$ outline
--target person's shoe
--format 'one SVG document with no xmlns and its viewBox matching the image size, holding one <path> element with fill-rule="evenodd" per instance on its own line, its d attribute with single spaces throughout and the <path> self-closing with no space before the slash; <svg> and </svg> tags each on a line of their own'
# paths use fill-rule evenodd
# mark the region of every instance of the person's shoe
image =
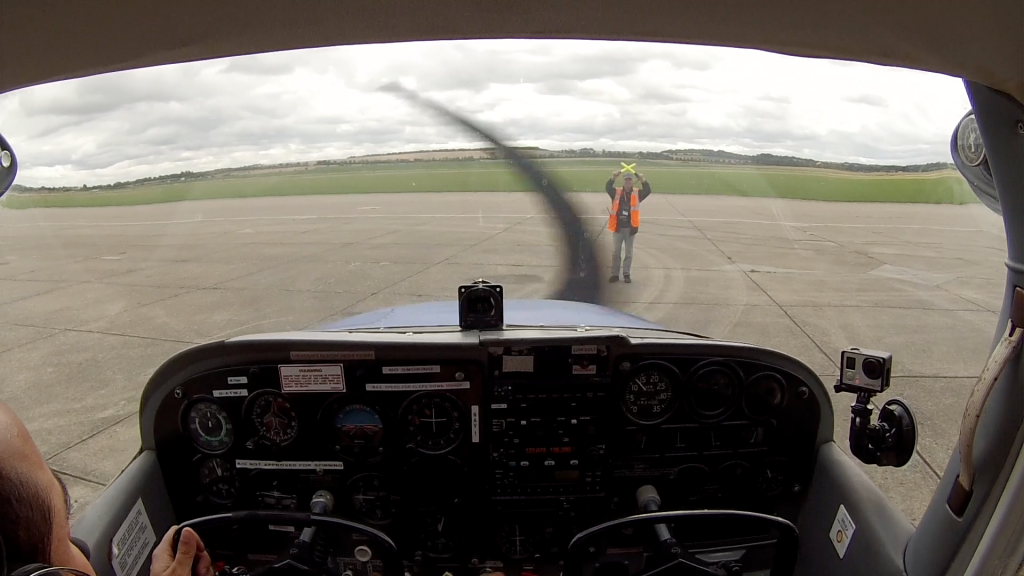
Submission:
<svg viewBox="0 0 1024 576">
<path fill-rule="evenodd" d="M 624 282 L 627 283 L 631 283 L 631 279 L 630 275 L 626 274 L 625 276 L 624 274 Z"/>
<path fill-rule="evenodd" d="M 609 283 L 615 283 L 619 281 L 619 279 L 618 275 L 614 275 L 609 278 Z"/>
</svg>

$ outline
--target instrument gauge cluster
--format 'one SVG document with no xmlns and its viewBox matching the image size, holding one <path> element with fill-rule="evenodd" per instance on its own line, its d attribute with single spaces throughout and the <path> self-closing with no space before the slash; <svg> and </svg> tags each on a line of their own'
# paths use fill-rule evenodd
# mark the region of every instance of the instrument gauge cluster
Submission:
<svg viewBox="0 0 1024 576">
<path fill-rule="evenodd" d="M 670 345 L 657 352 L 615 348 L 634 344 L 554 345 L 515 341 L 514 345 L 479 347 L 477 360 L 451 364 L 435 361 L 380 362 L 369 359 L 344 363 L 340 381 L 337 370 L 312 368 L 285 383 L 277 365 L 256 364 L 213 370 L 186 379 L 163 401 L 156 436 L 157 455 L 179 519 L 246 510 L 308 512 L 316 494 L 326 491 L 333 497 L 332 514 L 377 529 L 424 563 L 449 569 L 478 558 L 476 569 L 501 566 L 520 574 L 558 562 L 573 534 L 611 519 L 637 513 L 636 492 L 642 486 L 653 485 L 663 497 L 663 509 L 735 509 L 766 513 L 808 486 L 822 408 L 809 383 L 779 366 L 721 354 L 674 354 Z"/>
</svg>

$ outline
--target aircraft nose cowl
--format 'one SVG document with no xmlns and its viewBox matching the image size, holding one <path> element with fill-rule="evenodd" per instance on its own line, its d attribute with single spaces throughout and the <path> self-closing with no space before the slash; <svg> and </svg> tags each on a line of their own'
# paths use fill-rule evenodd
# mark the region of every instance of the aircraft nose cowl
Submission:
<svg viewBox="0 0 1024 576">
<path fill-rule="evenodd" d="M 572 301 L 556 300 L 504 300 L 505 325 L 512 326 L 588 326 L 659 329 L 663 327 L 633 315 L 599 305 Z M 458 301 L 449 301 L 422 303 L 385 308 L 326 323 L 308 330 L 315 331 L 378 328 L 382 329 L 410 327 L 439 327 L 459 325 L 459 312 Z"/>
</svg>

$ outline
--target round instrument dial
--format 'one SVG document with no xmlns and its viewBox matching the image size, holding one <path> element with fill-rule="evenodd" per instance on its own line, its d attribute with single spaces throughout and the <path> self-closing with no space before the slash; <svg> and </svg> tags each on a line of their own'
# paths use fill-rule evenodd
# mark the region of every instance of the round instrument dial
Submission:
<svg viewBox="0 0 1024 576">
<path fill-rule="evenodd" d="M 784 491 L 790 476 L 790 466 L 788 460 L 781 458 L 775 458 L 766 462 L 759 470 L 756 480 L 757 489 L 762 495 L 769 496 L 776 496 Z"/>
<path fill-rule="evenodd" d="M 384 428 L 383 422 L 377 411 L 370 407 L 362 404 L 350 404 L 336 408 L 330 417 L 330 427 L 333 432 L 333 448 L 339 455 L 354 460 L 373 460 L 383 455 Z"/>
<path fill-rule="evenodd" d="M 716 479 L 720 487 L 732 491 L 738 491 L 746 488 L 750 479 L 751 471 L 750 465 L 742 461 L 731 461 L 721 466 L 716 472 Z"/>
<path fill-rule="evenodd" d="M 676 407 L 680 377 L 675 368 L 663 362 L 652 361 L 640 364 L 632 374 L 622 394 L 621 405 L 627 417 L 640 424 L 651 424 L 661 422 L 670 416 Z"/>
<path fill-rule="evenodd" d="M 756 419 L 765 418 L 772 415 L 784 404 L 785 398 L 784 394 L 785 388 L 784 382 L 779 375 L 772 373 L 762 373 L 751 379 L 747 384 L 743 399 L 743 406 L 749 416 Z"/>
<path fill-rule="evenodd" d="M 235 500 L 238 490 L 239 482 L 232 465 L 228 462 L 220 458 L 210 458 L 202 463 L 199 468 L 199 484 L 204 495 L 211 501 L 222 504 L 230 504 Z"/>
<path fill-rule="evenodd" d="M 524 526 L 517 523 L 503 525 L 499 533 L 499 544 L 504 555 L 511 559 L 520 560 L 536 556 L 535 530 L 531 530 L 530 527 Z"/>
<path fill-rule="evenodd" d="M 457 541 L 458 531 L 450 528 L 451 523 L 455 521 L 443 513 L 422 515 L 420 531 L 423 550 L 428 556 L 436 558 L 445 558 L 453 555 Z"/>
<path fill-rule="evenodd" d="M 975 116 L 972 114 L 962 120 L 960 124 L 957 128 L 957 151 L 961 159 L 970 166 L 977 166 L 981 164 L 985 157 L 985 148 Z"/>
<path fill-rule="evenodd" d="M 394 518 L 398 501 L 398 496 L 392 492 L 386 480 L 382 475 L 374 473 L 365 473 L 352 478 L 349 483 L 349 487 L 352 497 L 353 507 L 363 520 L 372 524 L 386 524 Z"/>
<path fill-rule="evenodd" d="M 408 399 L 400 410 L 401 420 L 414 446 L 422 452 L 438 454 L 450 450 L 459 443 L 463 435 L 465 420 L 463 409 L 457 400 L 448 394 L 432 392 L 421 392 Z"/>
<path fill-rule="evenodd" d="M 675 475 L 676 479 L 676 488 L 682 492 L 684 498 L 692 497 L 694 493 L 707 487 L 710 481 L 711 475 L 710 471 L 705 466 L 698 464 L 688 464 L 678 468 Z"/>
<path fill-rule="evenodd" d="M 713 366 L 700 369 L 692 379 L 689 386 L 691 405 L 701 419 L 714 419 L 724 416 L 733 406 L 740 391 L 740 382 L 736 375 L 729 369 L 719 366 Z"/>
<path fill-rule="evenodd" d="M 273 446 L 284 446 L 290 443 L 297 437 L 299 427 L 298 418 L 290 403 L 284 395 L 278 392 L 270 390 L 264 390 L 250 396 L 246 403 L 246 409 L 250 423 L 254 426 L 258 438 L 264 442 Z"/>
<path fill-rule="evenodd" d="M 187 412 L 185 425 L 192 440 L 199 449 L 205 452 L 215 454 L 224 452 L 232 445 L 234 438 L 234 429 L 230 418 L 224 409 L 212 401 L 202 400 L 193 404 Z"/>
</svg>

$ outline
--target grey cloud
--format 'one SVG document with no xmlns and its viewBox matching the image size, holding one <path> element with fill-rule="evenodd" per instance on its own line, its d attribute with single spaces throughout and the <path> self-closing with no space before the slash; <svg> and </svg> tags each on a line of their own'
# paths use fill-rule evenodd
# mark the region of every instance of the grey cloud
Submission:
<svg viewBox="0 0 1024 576">
<path fill-rule="evenodd" d="M 293 53 L 275 53 L 255 56 L 248 56 L 228 59 L 222 71 L 227 74 L 253 75 L 260 76 L 277 76 L 289 74 L 295 71 L 299 66 Z"/>
<path fill-rule="evenodd" d="M 874 107 L 884 107 L 888 105 L 888 100 L 884 97 L 880 95 L 868 94 L 860 94 L 843 98 L 844 101 L 852 103 L 861 104 Z"/>
<path fill-rule="evenodd" d="M 809 121 L 806 101 L 796 102 L 785 83 L 751 82 L 744 98 L 736 99 L 737 85 L 719 71 L 720 62 L 734 62 L 740 52 L 653 44 L 502 41 L 498 42 L 444 42 L 323 49 L 265 55 L 121 73 L 32 88 L 0 97 L 0 128 L 14 144 L 22 161 L 22 184 L 53 184 L 61 182 L 39 179 L 40 168 L 62 167 L 71 171 L 70 183 L 114 181 L 186 169 L 198 170 L 267 161 L 269 151 L 279 162 L 342 157 L 352 154 L 476 144 L 474 136 L 394 96 L 374 91 L 386 80 L 405 79 L 430 96 L 474 118 L 514 142 L 555 142 L 557 147 L 617 147 L 616 142 L 642 142 L 654 149 L 690 146 L 799 155 L 829 160 L 870 159 L 885 162 L 918 162 L 948 159 L 946 128 L 931 130 L 932 115 L 900 114 L 891 109 L 892 99 L 859 92 L 836 100 L 855 104 L 874 120 L 852 134 L 839 113 L 832 122 Z"/>
</svg>

